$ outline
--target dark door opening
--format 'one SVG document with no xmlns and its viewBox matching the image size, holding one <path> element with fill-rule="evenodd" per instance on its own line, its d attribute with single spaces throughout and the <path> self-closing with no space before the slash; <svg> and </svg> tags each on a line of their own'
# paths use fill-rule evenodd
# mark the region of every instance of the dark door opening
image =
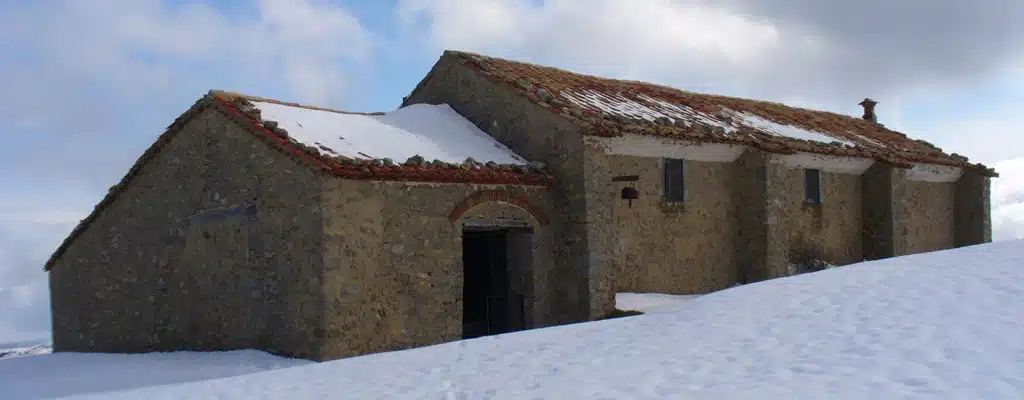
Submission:
<svg viewBox="0 0 1024 400">
<path fill-rule="evenodd" d="M 514 273 L 510 271 L 509 251 L 523 251 L 510 246 L 510 229 L 475 229 L 467 227 L 463 233 L 463 272 L 464 276 L 463 297 L 463 339 L 505 333 L 524 329 L 524 296 L 513 288 Z"/>
</svg>

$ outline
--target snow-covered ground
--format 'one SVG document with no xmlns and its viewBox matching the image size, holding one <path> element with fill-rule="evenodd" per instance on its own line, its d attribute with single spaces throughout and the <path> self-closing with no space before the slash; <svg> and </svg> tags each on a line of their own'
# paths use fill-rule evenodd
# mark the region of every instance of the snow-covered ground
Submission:
<svg viewBox="0 0 1024 400">
<path fill-rule="evenodd" d="M 41 345 L 9 347 L 4 345 L 0 345 L 0 359 L 4 359 L 18 357 L 43 355 L 46 354 L 50 354 L 52 350 L 51 346 L 39 344 Z"/>
<path fill-rule="evenodd" d="M 118 392 L 93 392 L 87 397 L 108 399 L 219 398 L 412 398 L 416 399 L 557 398 L 787 398 L 951 398 L 1018 399 L 1024 390 L 1024 240 L 1006 242 L 860 264 L 732 288 L 643 315 L 529 331 L 259 373 Z M 118 382 L 157 376 L 170 382 L 213 361 L 194 358 L 180 364 L 153 362 L 140 369 L 140 357 L 114 366 L 74 354 L 6 359 L 3 363 L 40 359 L 39 365 L 5 366 L 0 375 L 13 381 L 40 374 L 30 386 L 53 388 L 70 381 Z M 144 370 L 141 376 L 121 374 Z"/>
<path fill-rule="evenodd" d="M 613 398 L 617 399 L 710 398 L 722 399 L 751 398 L 816 399 L 917 398 L 1019 399 L 1024 390 L 1024 241 L 1009 241 L 973 247 L 858 264 L 799 276 L 745 285 L 694 298 L 678 298 L 640 294 L 620 296 L 618 305 L 655 311 L 648 314 L 455 342 L 430 347 L 306 365 L 256 352 L 199 354 L 109 355 L 58 354 L 0 360 L 0 397 L 17 399 L 76 394 L 95 399 L 259 398 L 434 399 Z"/>
<path fill-rule="evenodd" d="M 101 354 L 59 353 L 43 355 L 28 355 L 0 360 L 0 398 L 10 400 L 52 398 L 93 393 L 105 398 L 105 392 L 118 390 L 234 376 L 311 363 L 310 361 L 282 358 L 258 351 L 246 350 L 240 351 L 203 353 L 186 352 L 139 354 Z M 201 394 L 198 398 L 209 398 Z"/>
<path fill-rule="evenodd" d="M 700 296 L 698 295 L 678 295 L 654 293 L 618 293 L 616 296 L 616 308 L 620 310 L 629 311 L 640 311 L 646 313 L 669 310 L 670 311 L 683 304 Z"/>
</svg>

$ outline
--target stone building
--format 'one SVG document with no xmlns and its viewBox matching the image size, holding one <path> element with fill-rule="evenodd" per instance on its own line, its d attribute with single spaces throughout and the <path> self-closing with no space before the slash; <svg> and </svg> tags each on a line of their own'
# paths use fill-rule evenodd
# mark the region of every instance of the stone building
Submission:
<svg viewBox="0 0 1024 400">
<path fill-rule="evenodd" d="M 468 53 L 448 51 L 396 110 L 388 113 L 349 113 L 213 90 L 175 120 L 52 256 L 45 268 L 50 277 L 55 351 L 121 352 L 260 348 L 277 354 L 323 360 L 433 344 L 469 337 L 597 319 L 613 312 L 615 292 L 706 293 L 742 283 L 789 275 L 818 262 L 841 264 L 990 242 L 989 182 L 995 171 L 884 127 L 874 116 L 875 101 L 864 100 L 865 116 L 853 117 L 759 101 L 693 93 L 647 83 L 607 79 Z"/>
</svg>

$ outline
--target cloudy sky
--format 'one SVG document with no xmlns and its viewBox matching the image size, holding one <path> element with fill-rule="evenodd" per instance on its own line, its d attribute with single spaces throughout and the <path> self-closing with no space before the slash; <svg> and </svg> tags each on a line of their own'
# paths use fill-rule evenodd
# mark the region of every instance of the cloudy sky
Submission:
<svg viewBox="0 0 1024 400">
<path fill-rule="evenodd" d="M 446 48 L 468 50 L 609 76 L 658 82 L 686 89 L 762 99 L 856 115 L 863 97 L 877 99 L 880 122 L 1001 169 L 993 189 L 993 223 L 997 240 L 1024 236 L 1024 51 L 1024 0 L 867 0 L 853 1 L 787 0 L 405 0 L 380 1 L 268 0 L 241 2 L 133 0 L 0 0 L 0 249 L 0 341 L 44 336 L 49 324 L 44 259 L 166 126 L 210 88 L 234 90 L 269 97 L 357 111 L 393 110 Z"/>
</svg>

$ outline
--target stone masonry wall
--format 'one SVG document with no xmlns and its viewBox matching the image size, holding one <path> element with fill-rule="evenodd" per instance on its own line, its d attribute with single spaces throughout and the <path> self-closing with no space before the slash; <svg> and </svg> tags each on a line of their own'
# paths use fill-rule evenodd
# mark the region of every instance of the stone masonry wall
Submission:
<svg viewBox="0 0 1024 400">
<path fill-rule="evenodd" d="M 254 347 L 289 356 L 316 358 L 320 349 L 322 293 L 317 289 L 322 265 L 322 224 L 319 213 L 320 177 L 263 144 L 218 113 L 209 109 L 196 117 L 147 164 L 108 208 L 79 236 L 50 270 L 50 281 L 55 351 L 104 352 L 126 352 L 233 349 Z"/>
<path fill-rule="evenodd" d="M 564 267 L 556 273 L 561 296 L 556 303 L 566 305 L 558 312 L 560 323 L 597 318 L 614 306 L 614 289 L 635 285 L 638 273 L 617 262 L 634 263 L 622 252 L 634 245 L 618 242 L 635 240 L 614 233 L 618 224 L 618 185 L 609 181 L 611 176 L 624 175 L 613 168 L 615 161 L 599 149 L 589 146 L 575 126 L 513 92 L 502 84 L 497 84 L 448 57 L 442 57 L 425 81 L 404 103 L 446 103 L 486 132 L 528 159 L 545 161 L 559 181 L 553 194 L 554 207 L 561 212 L 552 221 L 564 241 L 555 246 L 555 257 Z M 735 167 L 731 196 L 735 207 L 734 245 L 748 250 L 734 254 L 735 266 L 727 268 L 737 281 L 757 281 L 786 275 L 791 254 L 801 248 L 819 250 L 831 262 L 841 264 L 939 246 L 948 240 L 916 236 L 931 213 L 912 190 L 908 189 L 904 171 L 880 165 L 873 166 L 863 175 L 822 173 L 825 201 L 822 205 L 803 204 L 803 171 L 767 161 L 772 156 L 748 149 Z M 991 228 L 962 221 L 958 229 L 965 243 L 983 238 Z M 961 184 L 962 199 L 985 191 L 982 183 Z M 987 215 L 982 204 L 960 206 L 961 215 Z M 869 177 L 884 177 L 886 185 Z"/>
<path fill-rule="evenodd" d="M 645 291 L 669 293 L 705 293 L 725 288 L 737 282 L 748 282 L 790 275 L 789 265 L 799 252 L 807 252 L 830 263 L 840 265 L 862 261 L 862 207 L 860 175 L 822 172 L 823 204 L 807 204 L 804 195 L 804 170 L 770 162 L 770 156 L 756 151 L 747 151 L 733 163 L 686 161 L 684 170 L 688 196 L 684 203 L 672 204 L 663 201 L 663 170 L 661 158 L 608 155 L 615 175 L 638 175 L 639 181 L 612 184 L 616 191 L 628 185 L 638 188 L 642 197 L 631 206 L 620 200 L 615 208 L 618 238 L 622 251 L 616 278 L 616 291 Z"/>
<path fill-rule="evenodd" d="M 616 271 L 621 269 L 617 265 L 621 258 L 621 250 L 616 232 L 616 206 L 620 201 L 620 193 L 610 179 L 619 174 L 609 156 L 596 146 L 584 140 L 583 160 L 584 178 L 583 190 L 586 201 L 585 216 L 588 257 L 585 265 L 588 285 L 589 317 L 595 319 L 607 316 L 615 310 L 615 292 Z"/>
<path fill-rule="evenodd" d="M 863 255 L 866 260 L 875 260 L 890 257 L 897 253 L 897 248 L 905 247 L 900 242 L 906 242 L 895 234 L 902 224 L 897 222 L 897 217 L 902 217 L 900 198 L 905 197 L 905 181 L 899 171 L 887 165 L 876 163 L 871 166 L 861 175 L 862 201 L 862 217 L 863 227 L 862 231 Z"/>
<path fill-rule="evenodd" d="M 786 169 L 784 175 L 786 216 L 785 221 L 789 235 L 789 252 L 809 251 L 825 258 L 823 260 L 837 266 L 863 261 L 862 220 L 862 196 L 860 175 L 824 171 L 820 173 L 820 182 L 823 194 L 822 204 L 810 204 L 805 201 L 804 176 L 805 169 Z"/>
<path fill-rule="evenodd" d="M 584 169 L 584 147 L 581 134 L 576 126 L 520 96 L 508 88 L 493 82 L 448 57 L 442 57 L 419 88 L 402 103 L 406 105 L 419 103 L 447 104 L 481 129 L 526 159 L 545 162 L 558 182 L 551 193 L 554 207 L 558 212 L 552 216 L 552 229 L 558 231 L 560 243 L 553 249 L 559 266 L 550 282 L 555 288 L 557 309 L 552 311 L 557 324 L 585 321 L 593 317 L 592 304 L 599 303 L 604 307 L 608 306 L 609 293 L 597 295 L 603 300 L 591 301 L 591 270 L 607 274 L 613 257 L 592 257 L 592 254 L 607 254 L 608 241 L 597 238 L 591 244 L 590 236 L 600 232 L 611 233 L 612 224 L 595 232 L 588 225 L 593 214 L 589 214 Z M 610 289 L 610 282 L 600 283 Z"/>
<path fill-rule="evenodd" d="M 767 176 L 766 153 L 747 150 L 736 161 L 734 175 L 731 185 L 731 195 L 736 211 L 736 256 L 737 282 L 744 283 L 767 279 L 769 275 L 768 257 L 768 234 L 774 234 L 767 223 Z"/>
<path fill-rule="evenodd" d="M 794 188 L 792 182 L 793 170 L 783 165 L 771 162 L 771 155 L 761 154 L 758 161 L 761 162 L 758 179 L 763 179 L 765 183 L 764 196 L 764 204 L 757 207 L 763 207 L 761 223 L 764 230 L 765 242 L 763 260 L 759 260 L 760 269 L 752 271 L 756 280 L 771 279 L 786 276 L 790 274 L 789 266 L 791 253 L 793 248 L 790 242 L 793 237 L 788 221 L 791 204 L 789 199 Z"/>
<path fill-rule="evenodd" d="M 990 178 L 982 175 L 977 170 L 967 170 L 955 185 L 955 200 L 956 208 L 955 225 L 956 231 L 955 236 L 956 247 L 967 246 L 992 242 L 991 223 Z"/>
<path fill-rule="evenodd" d="M 516 196 L 523 196 L 544 215 L 554 212 L 547 188 L 527 188 L 457 184 L 416 184 L 337 180 L 328 181 L 324 189 L 326 246 L 325 250 L 326 358 L 338 358 L 435 344 L 460 339 L 462 332 L 462 297 L 463 277 L 461 219 L 454 222 L 448 218 L 456 207 L 482 190 L 497 190 Z M 519 271 L 515 285 L 527 296 L 528 328 L 553 324 L 557 319 L 554 306 L 557 293 L 555 262 L 552 253 L 554 232 L 523 209 L 505 203 L 485 202 L 465 210 L 463 218 L 508 218 L 527 222 L 533 229 L 532 271 Z"/>
<path fill-rule="evenodd" d="M 638 175 L 640 180 L 633 182 L 618 182 L 612 185 L 616 196 L 623 186 L 632 186 L 638 189 L 641 197 L 629 206 L 625 200 L 616 200 L 615 208 L 616 226 L 619 244 L 622 249 L 616 275 L 616 292 L 649 292 L 683 294 L 699 294 L 723 289 L 737 282 L 738 249 L 736 245 L 736 209 L 731 193 L 738 167 L 735 163 L 722 163 L 686 161 L 684 168 L 687 197 L 685 202 L 676 204 L 668 203 L 664 200 L 663 164 L 660 158 L 615 155 L 609 156 L 612 170 L 618 175 Z"/>
<path fill-rule="evenodd" d="M 743 283 L 754 282 L 788 275 L 791 249 L 790 243 L 793 235 L 789 222 L 794 170 L 781 164 L 771 162 L 771 155 L 760 151 L 748 149 L 735 161 L 736 169 L 734 179 L 731 184 L 731 194 L 736 207 L 737 281 Z"/>
<path fill-rule="evenodd" d="M 906 237 L 908 241 L 908 246 L 905 253 L 899 255 L 912 254 L 953 248 L 955 243 L 954 238 L 954 183 L 906 181 L 906 195 L 903 201 L 906 212 Z"/>
<path fill-rule="evenodd" d="M 790 264 L 797 262 L 805 254 L 838 265 L 860 262 L 863 257 L 862 186 L 859 175 L 821 171 L 823 204 L 809 204 L 805 201 L 804 170 L 773 162 L 772 155 L 753 150 L 746 150 L 736 162 L 737 169 L 732 187 L 737 219 L 738 282 L 751 282 L 785 276 L 794 273 Z"/>
</svg>

